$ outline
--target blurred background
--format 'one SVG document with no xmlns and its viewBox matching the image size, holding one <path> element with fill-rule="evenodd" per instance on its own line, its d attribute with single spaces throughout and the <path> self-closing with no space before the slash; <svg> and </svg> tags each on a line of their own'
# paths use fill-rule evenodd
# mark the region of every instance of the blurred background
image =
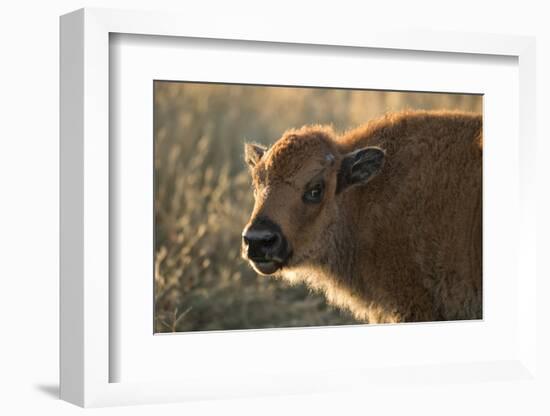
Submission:
<svg viewBox="0 0 550 416">
<path fill-rule="evenodd" d="M 327 305 L 322 295 L 312 292 L 303 285 L 291 286 L 280 279 L 258 276 L 240 257 L 240 235 L 253 206 L 250 177 L 243 159 L 243 145 L 246 140 L 269 145 L 278 139 L 286 129 L 312 123 L 332 124 L 337 131 L 349 129 L 388 112 L 406 109 L 454 109 L 482 112 L 482 96 L 474 95 L 275 87 L 154 81 L 155 185 L 155 332 L 167 332 L 358 324 L 349 313 Z"/>
</svg>

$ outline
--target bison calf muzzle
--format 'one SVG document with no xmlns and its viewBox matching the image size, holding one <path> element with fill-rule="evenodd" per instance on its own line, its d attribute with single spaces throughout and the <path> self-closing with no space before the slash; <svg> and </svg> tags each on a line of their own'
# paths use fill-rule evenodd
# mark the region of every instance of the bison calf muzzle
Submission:
<svg viewBox="0 0 550 416">
<path fill-rule="evenodd" d="M 278 270 L 285 264 L 290 254 L 287 241 L 278 225 L 272 221 L 266 218 L 259 218 L 244 230 L 242 236 L 243 252 L 243 256 L 252 263 L 254 268 L 260 273 L 266 275 L 275 273 Z"/>
</svg>

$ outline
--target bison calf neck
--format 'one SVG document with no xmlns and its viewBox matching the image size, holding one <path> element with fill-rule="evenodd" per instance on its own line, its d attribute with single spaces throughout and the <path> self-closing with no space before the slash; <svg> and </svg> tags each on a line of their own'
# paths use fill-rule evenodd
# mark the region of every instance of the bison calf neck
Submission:
<svg viewBox="0 0 550 416">
<path fill-rule="evenodd" d="M 482 315 L 481 251 L 482 247 L 482 120 L 480 115 L 454 112 L 404 112 L 386 116 L 340 135 L 326 126 L 309 126 L 287 131 L 269 150 L 257 144 L 245 144 L 245 158 L 252 176 L 255 204 L 250 219 L 243 232 L 242 254 L 259 274 L 280 276 L 292 282 L 303 281 L 309 286 L 324 293 L 331 303 L 349 309 L 359 319 L 371 323 L 472 319 L 480 319 Z"/>
</svg>

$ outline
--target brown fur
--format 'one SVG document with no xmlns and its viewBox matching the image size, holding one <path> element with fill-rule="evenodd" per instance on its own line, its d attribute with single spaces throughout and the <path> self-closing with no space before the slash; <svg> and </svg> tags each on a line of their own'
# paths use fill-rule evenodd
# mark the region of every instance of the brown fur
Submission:
<svg viewBox="0 0 550 416">
<path fill-rule="evenodd" d="M 360 319 L 371 323 L 471 319 L 480 319 L 482 315 L 481 242 L 482 164 L 482 120 L 480 115 L 455 112 L 430 112 L 418 111 L 391 114 L 338 136 L 330 127 L 309 126 L 287 132 L 264 155 L 252 170 L 256 201 L 251 221 L 258 215 L 265 215 L 279 224 L 294 252 L 290 262 L 279 272 L 282 277 L 291 281 L 304 281 L 311 287 L 324 292 L 330 302 L 349 309 Z M 365 185 L 357 185 L 336 194 L 337 175 L 343 155 L 366 146 L 377 146 L 385 151 L 385 163 L 380 173 Z M 306 206 L 301 199 L 304 187 L 313 175 L 323 175 L 326 183 L 324 200 L 318 205 Z M 327 154 L 334 155 L 334 160 L 327 159 Z"/>
</svg>

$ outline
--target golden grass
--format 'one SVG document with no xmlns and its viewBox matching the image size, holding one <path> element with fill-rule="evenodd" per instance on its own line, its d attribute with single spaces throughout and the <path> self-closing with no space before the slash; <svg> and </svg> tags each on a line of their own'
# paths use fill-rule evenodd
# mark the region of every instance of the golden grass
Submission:
<svg viewBox="0 0 550 416">
<path fill-rule="evenodd" d="M 291 286 L 281 280 L 257 276 L 240 257 L 240 233 L 250 214 L 253 203 L 249 177 L 242 158 L 243 143 L 247 140 L 268 144 L 273 142 L 288 128 L 310 123 L 330 123 L 337 129 L 348 129 L 386 112 L 404 109 L 457 109 L 481 112 L 481 96 L 363 91 L 155 82 L 155 273 L 155 332 L 191 331 L 350 324 L 356 322 L 348 313 L 329 306 L 321 295 L 313 293 L 303 286 Z"/>
</svg>

